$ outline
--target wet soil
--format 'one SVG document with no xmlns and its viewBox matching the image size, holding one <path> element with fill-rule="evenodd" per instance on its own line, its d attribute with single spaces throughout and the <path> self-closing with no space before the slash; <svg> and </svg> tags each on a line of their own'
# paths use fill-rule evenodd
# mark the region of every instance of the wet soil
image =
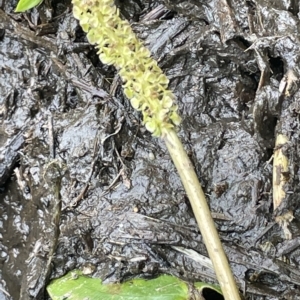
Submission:
<svg viewBox="0 0 300 300">
<path fill-rule="evenodd" d="M 162 141 L 154 138 L 143 128 L 140 114 L 134 111 L 124 95 L 115 69 L 102 64 L 72 15 L 70 1 L 45 1 L 42 5 L 26 14 L 12 13 L 17 1 L 0 1 L 0 222 L 0 299 L 47 299 L 45 287 L 51 278 L 56 278 L 75 268 L 88 267 L 105 282 L 115 282 L 138 276 L 150 278 L 164 272 L 192 281 L 216 282 L 214 271 L 177 250 L 191 249 L 203 255 L 207 254 L 189 203 L 178 176 Z M 118 1 L 123 16 L 131 21 L 134 31 L 143 40 L 170 80 L 170 86 L 176 95 L 183 122 L 178 131 L 198 174 L 238 284 L 246 299 L 300 299 L 300 235 L 299 134 L 300 92 L 298 88 L 299 66 L 299 3 L 295 1 L 224 0 L 198 1 L 128 1 Z M 277 133 L 288 135 L 289 143 L 286 152 L 290 161 L 287 195 L 281 206 L 273 212 L 272 203 L 272 164 L 271 159 Z M 292 212 L 295 218 L 288 226 L 293 238 L 287 241 L 284 231 L 273 220 L 284 212 Z"/>
</svg>

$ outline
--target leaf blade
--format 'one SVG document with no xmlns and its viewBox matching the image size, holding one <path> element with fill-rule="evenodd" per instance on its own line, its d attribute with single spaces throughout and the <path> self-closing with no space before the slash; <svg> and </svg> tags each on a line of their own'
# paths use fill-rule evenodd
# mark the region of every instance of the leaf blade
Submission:
<svg viewBox="0 0 300 300">
<path fill-rule="evenodd" d="M 15 8 L 15 12 L 23 12 L 32 8 L 39 5 L 43 0 L 20 0 L 17 5 L 16 10 Z"/>
</svg>

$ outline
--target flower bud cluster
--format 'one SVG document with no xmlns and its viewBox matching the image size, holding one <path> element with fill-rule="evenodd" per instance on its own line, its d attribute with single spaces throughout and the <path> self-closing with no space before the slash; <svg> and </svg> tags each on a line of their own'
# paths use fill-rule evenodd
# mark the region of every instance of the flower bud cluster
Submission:
<svg viewBox="0 0 300 300">
<path fill-rule="evenodd" d="M 97 47 L 99 56 L 103 63 L 113 65 L 117 68 L 124 83 L 124 93 L 130 100 L 133 107 L 142 112 L 144 125 L 154 136 L 161 136 L 165 130 L 172 128 L 180 123 L 180 118 L 177 112 L 177 105 L 174 104 L 175 96 L 168 88 L 169 81 L 157 64 L 155 60 L 150 57 L 150 52 L 135 35 L 130 26 L 129 21 L 119 18 L 119 11 L 114 4 L 114 0 L 72 0 L 73 4 L 73 15 L 80 21 L 80 25 L 87 34 L 88 41 Z"/>
</svg>

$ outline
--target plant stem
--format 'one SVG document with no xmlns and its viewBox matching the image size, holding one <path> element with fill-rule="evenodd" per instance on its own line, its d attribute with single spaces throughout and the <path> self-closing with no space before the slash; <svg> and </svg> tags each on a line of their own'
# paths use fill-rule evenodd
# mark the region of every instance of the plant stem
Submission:
<svg viewBox="0 0 300 300">
<path fill-rule="evenodd" d="M 174 130 L 165 131 L 163 137 L 169 152 L 181 178 L 184 187 L 189 199 L 200 230 L 210 258 L 214 266 L 215 272 L 223 293 L 225 300 L 241 300 L 240 296 L 231 270 L 225 253 L 223 249 L 222 245 L 213 220 L 203 191 L 200 185 L 192 164 L 186 153 L 180 140 Z"/>
</svg>

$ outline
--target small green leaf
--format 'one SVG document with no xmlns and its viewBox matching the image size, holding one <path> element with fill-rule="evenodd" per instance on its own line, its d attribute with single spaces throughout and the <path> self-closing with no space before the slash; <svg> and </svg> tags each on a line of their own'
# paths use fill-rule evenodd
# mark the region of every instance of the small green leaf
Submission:
<svg viewBox="0 0 300 300">
<path fill-rule="evenodd" d="M 96 300 L 102 299 L 109 300 L 120 300 L 124 299 L 129 300 L 135 300 L 139 299 L 146 300 L 177 300 L 200 299 L 204 299 L 204 292 L 214 292 L 213 296 L 220 296 L 216 298 L 221 300 L 221 289 L 217 286 L 200 282 L 194 283 L 194 287 L 190 284 L 175 277 L 168 275 L 161 275 L 154 279 L 149 280 L 139 279 L 133 279 L 123 283 L 109 284 L 102 284 L 100 279 L 83 276 L 81 271 L 75 270 L 62 277 L 54 280 L 47 286 L 47 290 L 52 300 L 60 300 L 64 299 L 73 300 L 85 300 L 83 299 Z M 213 297 L 209 299 L 215 299 Z"/>
<path fill-rule="evenodd" d="M 20 0 L 18 3 L 17 8 L 16 6 L 15 12 L 23 12 L 32 8 L 39 5 L 43 0 Z"/>
<path fill-rule="evenodd" d="M 78 271 L 74 271 L 61 278 L 54 280 L 48 285 L 47 290 L 52 300 L 59 300 L 63 299 L 74 300 L 84 300 L 82 299 L 97 300 L 101 299 L 110 300 L 119 300 L 123 299 L 132 300 L 140 299 L 145 300 L 185 300 L 189 299 L 188 289 L 188 285 L 184 282 L 174 277 L 166 275 L 162 275 L 155 279 L 150 280 L 134 279 L 121 284 L 102 284 L 100 279 L 95 278 L 91 278 L 84 276 Z"/>
</svg>

